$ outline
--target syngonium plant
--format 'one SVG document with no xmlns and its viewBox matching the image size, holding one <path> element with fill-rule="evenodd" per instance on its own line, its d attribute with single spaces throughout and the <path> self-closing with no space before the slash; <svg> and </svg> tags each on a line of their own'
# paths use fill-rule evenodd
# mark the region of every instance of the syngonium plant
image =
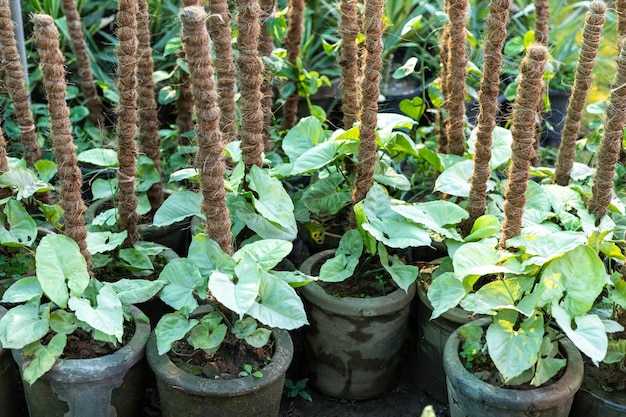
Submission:
<svg viewBox="0 0 626 417">
<path fill-rule="evenodd" d="M 130 305 L 147 301 L 159 291 L 164 282 L 135 279 L 125 279 L 112 283 L 103 283 L 90 276 L 85 259 L 75 241 L 63 235 L 51 234 L 43 237 L 35 253 L 36 275 L 19 279 L 3 295 L 2 302 L 15 304 L 0 321 L 0 341 L 3 347 L 9 349 L 23 349 L 23 379 L 32 384 L 50 369 L 63 354 L 68 335 L 79 329 L 89 332 L 94 339 L 115 344 L 121 344 L 125 333 L 124 322 L 130 319 Z"/>
</svg>

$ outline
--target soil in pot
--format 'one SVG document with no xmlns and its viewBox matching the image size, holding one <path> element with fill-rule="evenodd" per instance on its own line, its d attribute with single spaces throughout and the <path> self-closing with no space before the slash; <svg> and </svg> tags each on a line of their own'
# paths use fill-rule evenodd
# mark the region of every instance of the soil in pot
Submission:
<svg viewBox="0 0 626 417">
<path fill-rule="evenodd" d="M 337 297 L 328 293 L 319 284 L 313 283 L 301 288 L 301 292 L 310 324 L 302 329 L 305 356 L 304 373 L 309 379 L 312 386 L 323 394 L 342 399 L 361 400 L 379 397 L 394 388 L 398 381 L 399 353 L 405 340 L 411 300 L 415 294 L 415 285 L 411 286 L 408 293 L 400 289 L 396 289 L 383 296 Z M 332 256 L 333 250 L 321 252 L 311 257 L 300 268 L 305 274 L 314 275 L 325 259 Z"/>
<path fill-rule="evenodd" d="M 583 377 L 583 362 L 580 353 L 573 344 L 566 338 L 560 339 L 559 344 L 560 351 L 567 360 L 567 364 L 561 377 L 554 382 L 545 384 L 540 387 L 525 390 L 511 387 L 502 388 L 485 382 L 474 375 L 465 367 L 460 358 L 461 341 L 458 335 L 459 328 L 451 335 L 446 344 L 444 352 L 444 367 L 446 375 L 451 417 L 481 416 L 486 417 L 505 417 L 509 416 L 524 417 L 531 415 L 537 417 L 568 417 L 575 393 L 580 387 Z M 484 328 L 489 325 L 491 319 L 482 319 L 475 322 Z"/>
<path fill-rule="evenodd" d="M 142 404 L 145 390 L 146 364 L 144 359 L 145 345 L 150 332 L 150 326 L 147 318 L 138 308 L 130 307 L 134 318 L 135 329 L 129 341 L 112 353 L 89 359 L 61 359 L 51 369 L 32 385 L 22 381 L 31 417 L 75 417 L 84 416 L 87 409 L 89 417 L 136 417 L 141 415 Z M 15 360 L 21 367 L 22 357 L 22 350 L 11 351 Z M 107 347 L 99 345 L 97 349 L 108 349 Z M 77 341 L 83 338 L 77 335 Z M 78 353 L 82 356 L 81 348 Z M 68 350 L 68 355 L 72 353 Z"/>
</svg>

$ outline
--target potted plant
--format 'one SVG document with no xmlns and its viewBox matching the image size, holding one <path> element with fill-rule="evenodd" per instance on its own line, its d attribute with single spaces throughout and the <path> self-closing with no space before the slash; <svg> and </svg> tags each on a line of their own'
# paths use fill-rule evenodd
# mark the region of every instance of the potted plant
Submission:
<svg viewBox="0 0 626 417">
<path fill-rule="evenodd" d="M 107 415 L 113 407 L 119 415 L 136 415 L 140 412 L 144 371 L 141 360 L 150 330 L 149 320 L 132 304 L 145 301 L 156 294 L 163 284 L 158 281 L 124 280 L 114 283 L 102 283 L 90 277 L 86 262 L 75 242 L 64 235 L 48 235 L 43 238 L 36 252 L 36 276 L 22 278 L 10 287 L 2 298 L 2 302 L 15 304 L 0 321 L 0 340 L 5 348 L 13 349 L 13 355 L 20 368 L 31 416 L 61 416 L 68 410 L 77 412 L 87 406 L 96 415 Z M 121 409 L 126 400 L 130 404 L 128 409 Z M 84 359 L 85 352 L 93 359 Z M 43 395 L 48 399 L 44 402 L 40 401 Z M 116 390 L 121 383 L 122 389 Z"/>
<path fill-rule="evenodd" d="M 23 393 L 20 388 L 21 384 L 18 371 L 13 360 L 9 349 L 4 349 L 0 342 L 0 400 L 3 406 L 0 416 L 6 417 L 17 416 L 24 416 L 28 414 Z M 0 319 L 5 315 L 7 311 L 4 307 L 0 307 Z"/>
<path fill-rule="evenodd" d="M 301 285 L 309 280 L 296 271 L 271 271 L 291 250 L 291 242 L 267 238 L 247 244 L 231 255 L 224 253 L 217 243 L 204 235 L 194 235 L 188 258 L 181 258 L 168 263 L 159 278 L 166 283 L 158 296 L 176 311 L 163 316 L 148 342 L 147 352 L 149 363 L 156 376 L 164 416 L 177 415 L 181 406 L 191 415 L 203 415 L 209 410 L 214 415 L 277 415 L 285 376 L 293 354 L 293 347 L 289 335 L 283 329 L 291 330 L 308 323 L 301 300 L 289 283 Z"/>
</svg>

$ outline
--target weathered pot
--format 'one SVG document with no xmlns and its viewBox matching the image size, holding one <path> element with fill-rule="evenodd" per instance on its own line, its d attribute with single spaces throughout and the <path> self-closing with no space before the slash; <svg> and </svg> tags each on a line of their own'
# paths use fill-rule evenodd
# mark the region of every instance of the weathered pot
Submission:
<svg viewBox="0 0 626 417">
<path fill-rule="evenodd" d="M 312 386 L 324 394 L 341 399 L 361 400 L 379 397 L 394 388 L 398 381 L 399 374 L 400 352 L 404 341 L 409 319 L 410 304 L 415 294 L 415 284 L 410 287 L 408 293 L 399 289 L 383 297 L 363 298 L 348 297 L 340 298 L 329 295 L 319 284 L 311 283 L 301 288 L 301 292 L 309 320 L 310 326 L 303 327 L 305 360 L 304 371 Z M 301 272 L 311 275 L 322 262 L 333 254 L 335 250 L 327 250 L 312 256 L 301 265 Z"/>
<path fill-rule="evenodd" d="M 570 417 L 622 417 L 626 415 L 626 394 L 623 390 L 605 391 L 602 386 L 600 381 L 591 377 L 591 372 L 588 372 L 588 368 L 594 365 L 585 363 L 585 375 L 581 387 L 575 395 Z"/>
<path fill-rule="evenodd" d="M 432 397 L 441 402 L 447 402 L 447 394 L 446 379 L 443 364 L 443 354 L 445 345 L 448 338 L 458 327 L 474 319 L 471 313 L 458 307 L 449 310 L 434 320 L 430 320 L 433 311 L 433 307 L 427 297 L 426 291 L 422 282 L 418 280 L 417 291 L 418 296 L 417 333 L 418 338 L 416 360 L 415 382 L 420 389 L 429 393 Z"/>
<path fill-rule="evenodd" d="M 452 334 L 447 341 L 444 352 L 444 367 L 447 379 L 448 397 L 451 417 L 506 417 L 510 416 L 521 417 L 568 417 L 575 394 L 582 382 L 583 376 L 583 360 L 577 348 L 566 338 L 562 338 L 559 342 L 560 348 L 567 360 L 565 371 L 561 378 L 551 384 L 532 389 L 522 390 L 502 388 L 491 385 L 474 377 L 463 365 L 459 357 L 460 340 L 457 329 Z M 489 325 L 491 319 L 481 319 L 473 322 L 480 325 L 484 328 Z"/>
<path fill-rule="evenodd" d="M 32 385 L 22 381 L 31 417 L 136 417 L 142 415 L 142 405 L 144 396 L 147 368 L 145 360 L 145 345 L 150 333 L 148 318 L 137 308 L 131 305 L 131 310 L 135 323 L 135 332 L 128 344 L 112 354 L 92 359 L 61 359 L 45 374 Z M 13 356 L 21 370 L 23 350 L 12 350 Z"/>
<path fill-rule="evenodd" d="M 191 219 L 190 218 L 165 226 L 156 226 L 152 224 L 140 224 L 137 229 L 141 240 L 158 243 L 172 249 L 180 256 L 186 256 L 189 245 L 191 241 Z M 97 215 L 106 210 L 107 206 L 112 205 L 111 198 L 96 200 L 90 205 L 85 213 L 85 223 L 90 224 Z"/>
<path fill-rule="evenodd" d="M 0 343 L 0 417 L 18 417 L 27 416 L 28 414 L 24 397 L 20 382 L 20 378 L 16 367 L 11 355 L 10 350 L 4 349 Z M 6 314 L 7 310 L 0 306 L 0 319 Z"/>
<path fill-rule="evenodd" d="M 250 376 L 227 380 L 218 380 L 199 377 L 184 371 L 171 362 L 167 354 L 159 355 L 157 351 L 156 338 L 153 331 L 148 341 L 146 354 L 151 368 L 156 376 L 163 417 L 202 417 L 206 416 L 217 417 L 274 417 L 278 416 L 285 375 L 293 357 L 293 345 L 288 332 L 281 330 L 273 330 L 274 350 L 271 362 L 260 370 L 264 376 L 259 378 Z"/>
</svg>

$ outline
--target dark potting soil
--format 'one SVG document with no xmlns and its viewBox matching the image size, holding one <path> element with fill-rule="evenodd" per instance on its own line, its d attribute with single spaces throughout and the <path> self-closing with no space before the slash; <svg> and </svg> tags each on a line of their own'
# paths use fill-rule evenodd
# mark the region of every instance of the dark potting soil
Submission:
<svg viewBox="0 0 626 417">
<path fill-rule="evenodd" d="M 184 340 L 180 340 L 174 343 L 172 350 L 168 354 L 170 360 L 177 366 L 185 371 L 197 376 L 215 379 L 234 379 L 239 377 L 246 365 L 250 366 L 253 372 L 260 371 L 271 359 L 273 348 L 271 343 L 261 348 L 255 348 L 229 334 L 224 341 L 217 352 L 209 354 L 201 350 L 196 350 Z"/>
</svg>

